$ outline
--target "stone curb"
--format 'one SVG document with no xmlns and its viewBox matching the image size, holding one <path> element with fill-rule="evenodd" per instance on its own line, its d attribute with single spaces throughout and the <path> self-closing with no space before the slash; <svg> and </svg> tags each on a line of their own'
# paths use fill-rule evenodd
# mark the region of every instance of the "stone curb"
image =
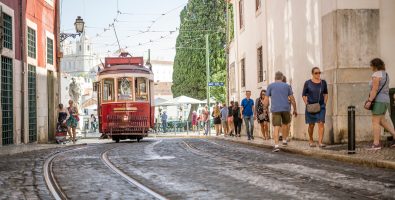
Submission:
<svg viewBox="0 0 395 200">
<path fill-rule="evenodd" d="M 86 146 L 87 144 L 88 143 L 83 143 L 81 144 L 74 144 L 62 145 L 58 145 L 58 146 L 54 144 L 53 146 L 42 147 L 38 148 L 33 148 L 25 150 L 20 151 L 16 150 L 10 150 L 10 152 L 5 153 L 1 153 L 0 156 L 9 156 L 19 154 L 29 153 L 31 152 L 43 150 L 52 149 L 58 149 L 71 147 Z M 1 147 L 0 150 L 2 150 Z"/>
<path fill-rule="evenodd" d="M 375 167 L 391 169 L 395 169 L 395 162 L 388 161 L 384 160 L 377 160 L 366 158 L 358 158 L 354 157 L 351 155 L 346 155 L 332 154 L 324 152 L 313 151 L 305 150 L 289 147 L 280 147 L 280 149 L 284 152 L 296 154 L 299 154 L 312 157 L 333 160 L 355 164 L 371 167 Z M 230 139 L 228 138 L 222 138 L 220 137 L 215 139 L 220 139 L 237 143 L 259 147 L 268 149 L 272 149 L 274 147 L 271 145 L 263 144 L 259 144 L 246 141 Z"/>
</svg>

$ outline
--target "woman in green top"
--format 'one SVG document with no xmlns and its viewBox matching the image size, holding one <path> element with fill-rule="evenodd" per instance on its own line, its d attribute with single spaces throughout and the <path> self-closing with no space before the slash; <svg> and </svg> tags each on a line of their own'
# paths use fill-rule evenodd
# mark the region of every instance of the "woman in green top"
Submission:
<svg viewBox="0 0 395 200">
<path fill-rule="evenodd" d="M 372 102 L 374 102 L 372 109 L 372 120 L 374 141 L 371 147 L 369 147 L 369 150 L 380 150 L 381 148 L 380 140 L 381 128 L 382 127 L 389 131 L 393 135 L 395 136 L 395 131 L 393 126 L 385 119 L 385 115 L 389 107 L 390 102 L 389 91 L 389 84 L 390 80 L 388 75 L 385 70 L 385 65 L 383 61 L 379 58 L 374 58 L 370 63 L 371 67 L 373 71 L 372 80 L 369 84 L 370 86 L 370 92 L 368 100 L 366 101 L 365 108 L 368 109 L 372 106 Z M 395 148 L 395 145 L 390 146 Z"/>
</svg>

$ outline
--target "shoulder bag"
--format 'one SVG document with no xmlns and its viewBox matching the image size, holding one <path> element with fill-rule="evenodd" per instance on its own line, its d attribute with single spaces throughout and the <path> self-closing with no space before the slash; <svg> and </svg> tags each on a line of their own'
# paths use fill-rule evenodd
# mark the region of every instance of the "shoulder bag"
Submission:
<svg viewBox="0 0 395 200">
<path fill-rule="evenodd" d="M 319 113 L 321 110 L 320 100 L 322 87 L 322 80 L 321 82 L 319 96 L 318 102 L 317 103 L 309 104 L 306 105 L 307 112 L 313 114 Z"/>
<path fill-rule="evenodd" d="M 371 103 L 369 108 L 365 108 L 368 110 L 373 110 L 373 109 L 375 102 L 375 101 L 377 97 L 377 95 L 379 95 L 382 90 L 385 86 L 387 82 L 388 78 L 388 74 L 386 72 L 386 78 L 385 82 L 378 92 L 377 92 L 376 96 L 372 102 Z M 365 105 L 369 102 L 368 99 L 365 103 Z"/>
</svg>

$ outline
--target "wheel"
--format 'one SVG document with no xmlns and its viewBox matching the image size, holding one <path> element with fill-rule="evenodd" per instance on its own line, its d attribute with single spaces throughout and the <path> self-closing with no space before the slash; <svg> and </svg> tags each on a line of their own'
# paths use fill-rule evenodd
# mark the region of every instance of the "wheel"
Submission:
<svg viewBox="0 0 395 200">
<path fill-rule="evenodd" d="M 143 138 L 137 138 L 137 142 L 141 142 L 139 141 Z"/>
<path fill-rule="evenodd" d="M 115 138 L 115 142 L 118 143 L 120 142 L 120 138 L 116 137 L 118 138 Z"/>
</svg>

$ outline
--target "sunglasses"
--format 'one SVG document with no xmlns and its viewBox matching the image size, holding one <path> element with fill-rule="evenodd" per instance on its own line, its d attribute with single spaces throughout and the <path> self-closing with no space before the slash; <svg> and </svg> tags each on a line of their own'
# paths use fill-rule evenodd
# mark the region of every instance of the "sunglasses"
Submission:
<svg viewBox="0 0 395 200">
<path fill-rule="evenodd" d="M 314 72 L 315 75 L 321 74 L 321 72 Z"/>
</svg>

